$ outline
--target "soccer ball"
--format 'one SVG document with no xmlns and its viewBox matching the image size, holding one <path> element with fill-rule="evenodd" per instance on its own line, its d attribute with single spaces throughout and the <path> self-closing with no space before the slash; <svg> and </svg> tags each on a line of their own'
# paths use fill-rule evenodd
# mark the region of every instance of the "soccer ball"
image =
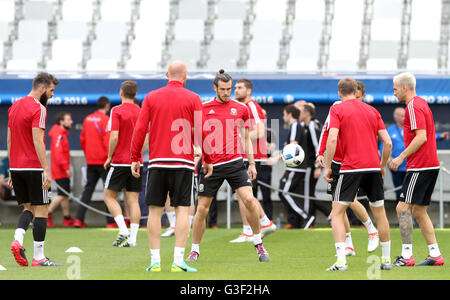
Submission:
<svg viewBox="0 0 450 300">
<path fill-rule="evenodd" d="M 296 144 L 289 144 L 284 147 L 282 154 L 282 159 L 287 167 L 297 167 L 303 162 L 305 155 L 304 151 L 300 145 Z"/>
</svg>

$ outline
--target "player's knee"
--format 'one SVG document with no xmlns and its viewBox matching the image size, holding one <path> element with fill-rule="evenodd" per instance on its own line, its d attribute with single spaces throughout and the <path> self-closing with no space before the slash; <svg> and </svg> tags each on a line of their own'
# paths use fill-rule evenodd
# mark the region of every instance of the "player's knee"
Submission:
<svg viewBox="0 0 450 300">
<path fill-rule="evenodd" d="M 418 220 L 422 219 L 424 215 L 426 212 L 427 211 L 422 208 L 423 207 L 413 206 L 412 210 L 412 214 L 416 220 Z"/>
<path fill-rule="evenodd" d="M 203 217 L 206 217 L 208 215 L 209 211 L 209 207 L 205 205 L 199 204 L 197 208 L 197 210 L 196 214 L 198 214 Z"/>
</svg>

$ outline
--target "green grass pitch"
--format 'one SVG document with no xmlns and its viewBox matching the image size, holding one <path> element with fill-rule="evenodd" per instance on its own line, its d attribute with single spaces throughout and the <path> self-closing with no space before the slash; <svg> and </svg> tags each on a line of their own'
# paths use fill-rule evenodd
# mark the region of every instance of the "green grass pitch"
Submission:
<svg viewBox="0 0 450 300">
<path fill-rule="evenodd" d="M 100 228 L 78 229 L 53 228 L 47 230 L 45 249 L 45 255 L 59 263 L 63 263 L 63 267 L 43 268 L 21 267 L 17 265 L 9 249 L 14 233 L 14 228 L 0 228 L 0 263 L 6 270 L 0 271 L 0 280 L 44 279 L 51 280 L 79 279 L 84 280 L 133 280 L 307 280 L 354 280 L 377 279 L 385 280 L 450 279 L 450 231 L 437 229 L 436 233 L 441 251 L 448 262 L 443 267 L 427 267 L 395 268 L 391 271 L 377 271 L 377 257 L 382 256 L 380 247 L 372 254 L 367 253 L 367 231 L 357 228 L 351 230 L 357 256 L 348 258 L 349 270 L 345 272 L 328 272 L 324 271 L 335 262 L 335 253 L 331 230 L 327 228 L 308 230 L 280 230 L 264 239 L 264 244 L 270 255 L 270 263 L 259 263 L 252 243 L 232 244 L 228 242 L 239 235 L 240 229 L 232 229 L 206 230 L 201 246 L 201 253 L 199 261 L 190 265 L 198 269 L 199 273 L 170 273 L 170 267 L 173 257 L 174 238 L 163 238 L 161 246 L 162 273 L 152 273 L 144 271 L 150 262 L 148 241 L 145 229 L 139 231 L 137 248 L 116 248 L 111 246 L 117 234 L 117 230 Z M 414 254 L 417 264 L 427 257 L 428 249 L 419 229 L 414 229 Z M 401 253 L 401 243 L 399 229 L 391 228 L 392 260 Z M 33 256 L 32 230 L 28 229 L 24 246 L 30 265 Z M 65 253 L 69 247 L 79 247 L 84 253 Z M 191 240 L 189 238 L 186 250 L 186 257 L 190 249 Z"/>
</svg>

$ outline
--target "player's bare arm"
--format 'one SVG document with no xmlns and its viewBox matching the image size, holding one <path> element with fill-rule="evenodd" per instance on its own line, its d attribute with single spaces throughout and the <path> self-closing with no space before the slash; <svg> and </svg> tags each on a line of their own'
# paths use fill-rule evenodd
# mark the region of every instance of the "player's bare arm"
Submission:
<svg viewBox="0 0 450 300">
<path fill-rule="evenodd" d="M 381 157 L 381 164 L 380 162 L 382 177 L 384 178 L 386 166 L 390 157 L 392 149 L 392 141 L 386 129 L 384 129 L 378 131 L 378 136 L 379 140 L 383 143 L 383 149 Z"/>
<path fill-rule="evenodd" d="M 248 128 L 244 128 L 242 129 L 241 130 L 241 136 L 244 136 L 244 150 L 249 163 L 249 167 L 248 171 L 250 176 L 250 180 L 255 180 L 257 176 L 256 166 L 254 158 L 253 151 L 252 143 L 250 137 L 249 129 Z"/>
<path fill-rule="evenodd" d="M 404 160 L 419 150 L 420 148 L 427 140 L 426 130 L 422 129 L 417 129 L 419 130 L 415 130 L 415 136 L 409 146 L 397 157 L 392 160 L 389 165 L 390 169 L 394 171 L 397 171 L 398 167 L 402 164 Z"/>
<path fill-rule="evenodd" d="M 11 132 L 9 127 L 8 126 L 7 133 L 7 152 L 8 156 L 7 156 L 9 161 L 10 161 L 10 157 L 11 139 Z M 13 188 L 11 174 L 9 171 L 9 176 L 7 184 L 8 184 L 8 187 L 12 189 Z"/>
<path fill-rule="evenodd" d="M 34 146 L 39 160 L 43 169 L 44 182 L 42 187 L 44 190 L 48 190 L 50 188 L 51 184 L 51 179 L 52 181 L 50 174 L 49 167 L 46 155 L 46 150 L 44 142 L 45 132 L 45 130 L 41 128 L 34 127 L 33 129 L 32 127 L 32 134 Z"/>
<path fill-rule="evenodd" d="M 110 135 L 109 146 L 109 150 L 108 157 L 105 163 L 104 164 L 104 168 L 107 169 L 110 165 L 112 158 L 118 142 L 119 135 L 119 131 L 111 131 Z"/>
<path fill-rule="evenodd" d="M 323 175 L 324 179 L 328 182 L 332 182 L 333 180 L 331 177 L 332 172 L 331 168 L 332 160 L 336 151 L 337 142 L 339 131 L 339 129 L 335 128 L 331 128 L 329 131 L 329 135 L 327 141 L 326 151 L 327 155 L 325 171 Z"/>
</svg>

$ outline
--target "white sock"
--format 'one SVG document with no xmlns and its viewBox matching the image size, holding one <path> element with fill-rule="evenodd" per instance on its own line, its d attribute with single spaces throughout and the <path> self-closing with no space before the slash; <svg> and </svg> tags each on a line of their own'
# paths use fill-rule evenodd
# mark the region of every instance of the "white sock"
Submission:
<svg viewBox="0 0 450 300">
<path fill-rule="evenodd" d="M 200 244 L 192 244 L 191 248 L 191 252 L 198 252 L 196 253 L 200 254 L 200 249 L 199 251 Z"/>
<path fill-rule="evenodd" d="M 44 241 L 40 242 L 38 242 L 34 241 L 34 257 L 33 255 L 34 260 L 38 261 L 43 259 L 45 258 L 44 251 Z"/>
<path fill-rule="evenodd" d="M 259 234 L 254 234 L 253 237 L 253 244 L 256 245 L 261 244 L 262 242 L 262 240 L 261 233 L 257 233 Z"/>
<path fill-rule="evenodd" d="M 160 261 L 160 249 L 152 249 L 150 250 L 151 258 L 151 264 L 156 263 L 160 263 L 161 259 Z"/>
<path fill-rule="evenodd" d="M 243 233 L 247 235 L 252 236 L 253 234 L 252 230 L 250 225 L 243 225 Z"/>
<path fill-rule="evenodd" d="M 344 241 L 343 243 L 335 243 L 336 252 L 337 256 L 337 261 L 340 263 L 345 263 L 346 261 L 345 249 L 346 245 Z"/>
<path fill-rule="evenodd" d="M 372 222 L 370 218 L 365 222 L 363 222 L 363 223 L 367 230 L 369 234 L 372 234 L 377 232 L 377 230 Z"/>
<path fill-rule="evenodd" d="M 350 233 L 346 233 L 346 237 L 345 241 L 346 247 L 350 247 L 350 248 L 354 249 L 354 246 L 352 240 L 351 233 L 349 232 Z"/>
<path fill-rule="evenodd" d="M 134 245 L 136 244 L 138 231 L 139 229 L 139 224 L 135 224 L 131 223 L 130 226 L 130 232 L 129 243 L 130 243 Z"/>
<path fill-rule="evenodd" d="M 19 245 L 23 246 L 24 237 L 26 232 L 23 228 L 18 228 L 15 230 L 14 239 L 16 240 L 21 244 Z"/>
<path fill-rule="evenodd" d="M 194 216 L 189 216 L 189 228 L 192 228 L 193 220 L 194 220 Z"/>
<path fill-rule="evenodd" d="M 128 235 L 128 229 L 125 223 L 125 222 L 124 218 L 122 214 L 119 215 L 114 218 L 114 219 L 119 228 L 119 230 L 120 234 L 124 235 Z"/>
<path fill-rule="evenodd" d="M 412 257 L 413 255 L 412 248 L 412 244 L 402 244 L 402 252 L 401 256 L 406 259 L 408 259 Z"/>
<path fill-rule="evenodd" d="M 175 247 L 174 250 L 174 262 L 178 265 L 183 265 L 184 261 L 184 256 L 185 248 Z"/>
<path fill-rule="evenodd" d="M 260 225 L 263 226 L 269 226 L 271 223 L 270 219 L 265 215 L 260 219 Z"/>
<path fill-rule="evenodd" d="M 428 245 L 429 251 L 429 255 L 432 257 L 439 257 L 441 254 L 437 243 L 435 244 Z"/>
<path fill-rule="evenodd" d="M 382 253 L 382 258 L 389 258 L 390 260 L 391 246 L 391 241 L 386 241 L 388 242 L 380 242 Z"/>
<path fill-rule="evenodd" d="M 167 217 L 169 222 L 169 226 L 171 227 L 175 227 L 176 221 L 176 216 L 175 212 L 166 212 Z"/>
</svg>

